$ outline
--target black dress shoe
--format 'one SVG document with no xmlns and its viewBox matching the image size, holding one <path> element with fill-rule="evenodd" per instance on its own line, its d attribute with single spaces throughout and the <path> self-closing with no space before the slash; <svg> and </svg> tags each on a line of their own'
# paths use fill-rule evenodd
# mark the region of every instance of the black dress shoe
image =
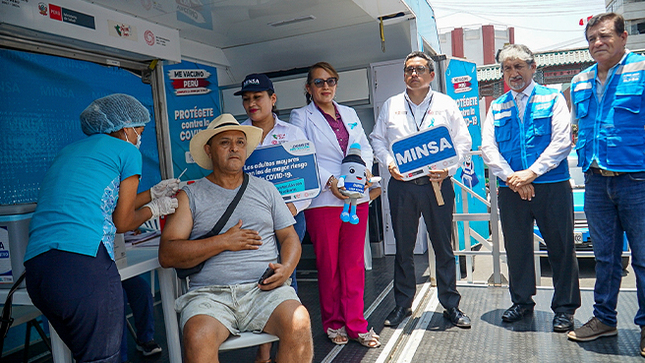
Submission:
<svg viewBox="0 0 645 363">
<path fill-rule="evenodd" d="M 574 325 L 573 315 L 566 313 L 555 313 L 553 321 L 553 332 L 567 332 L 573 329 Z"/>
<path fill-rule="evenodd" d="M 460 328 L 468 329 L 471 328 L 471 322 L 470 318 L 466 315 L 457 307 L 455 307 L 444 310 L 443 314 L 445 318 L 449 320 L 452 324 Z"/>
<path fill-rule="evenodd" d="M 410 308 L 404 308 L 400 306 L 396 306 L 388 316 L 384 322 L 384 326 L 398 326 L 406 317 L 411 315 L 412 312 Z"/>
<path fill-rule="evenodd" d="M 502 320 L 505 322 L 515 322 L 521 320 L 524 316 L 532 315 L 534 310 L 532 306 L 524 306 L 517 304 L 513 304 L 510 308 L 505 311 L 502 316 Z"/>
</svg>

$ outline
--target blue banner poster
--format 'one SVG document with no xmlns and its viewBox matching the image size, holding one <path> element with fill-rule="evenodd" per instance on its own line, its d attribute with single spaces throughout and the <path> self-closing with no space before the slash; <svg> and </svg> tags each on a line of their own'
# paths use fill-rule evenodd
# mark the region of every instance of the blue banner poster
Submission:
<svg viewBox="0 0 645 363">
<path fill-rule="evenodd" d="M 445 126 L 438 126 L 436 127 L 428 128 L 395 141 L 391 146 L 394 157 L 400 172 L 403 176 L 404 180 L 410 180 L 418 178 L 428 174 L 430 170 L 442 170 L 458 163 L 458 157 L 454 148 L 453 143 L 448 130 Z"/>
<path fill-rule="evenodd" d="M 472 140 L 472 150 L 478 150 L 481 144 L 481 121 L 479 105 L 479 95 L 476 64 L 470 61 L 454 58 L 448 58 L 445 73 L 446 94 L 450 96 L 456 101 L 469 130 Z M 486 190 L 483 159 L 478 155 L 473 155 L 470 159 L 465 161 L 461 169 L 457 171 L 455 177 L 481 197 L 486 199 Z M 468 193 L 466 200 L 462 197 L 461 188 L 455 187 L 457 213 L 463 213 L 467 211 L 471 213 L 485 213 L 489 210 L 486 205 Z M 476 222 L 469 222 L 469 227 L 486 239 L 489 234 L 488 222 L 480 221 Z M 464 222 L 458 222 L 459 232 L 459 249 L 465 249 L 464 232 Z M 471 237 L 470 246 L 479 243 Z"/>
<path fill-rule="evenodd" d="M 193 160 L 189 150 L 190 141 L 195 134 L 206 128 L 212 120 L 221 114 L 217 73 L 216 68 L 191 62 L 184 61 L 178 64 L 170 65 L 164 65 L 164 80 L 169 126 L 173 171 L 173 176 L 177 177 L 185 170 L 187 170 L 181 180 L 195 180 L 208 175 L 211 171 L 200 168 Z"/>
<path fill-rule="evenodd" d="M 302 140 L 258 148 L 250 155 L 245 164 L 244 171 L 252 175 L 268 180 L 274 184 L 282 196 L 284 200 L 290 202 L 314 198 L 321 192 L 314 145 L 310 141 Z"/>
<path fill-rule="evenodd" d="M 141 78 L 126 70 L 117 67 L 105 66 L 85 61 L 5 49 L 0 49 L 0 69 L 5 70 L 0 81 L 0 153 L 0 205 L 36 203 L 41 181 L 56 155 L 68 144 L 87 137 L 82 131 L 79 117 L 82 111 L 95 99 L 115 93 L 126 93 L 140 101 L 150 112 L 151 120 L 146 126 L 142 138 L 141 153 L 144 161 L 139 191 L 147 190 L 161 180 L 151 86 L 142 82 Z"/>
</svg>

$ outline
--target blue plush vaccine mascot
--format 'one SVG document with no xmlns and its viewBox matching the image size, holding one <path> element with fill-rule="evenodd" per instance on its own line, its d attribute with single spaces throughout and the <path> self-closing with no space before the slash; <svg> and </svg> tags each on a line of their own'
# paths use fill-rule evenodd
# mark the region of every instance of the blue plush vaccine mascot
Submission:
<svg viewBox="0 0 645 363">
<path fill-rule="evenodd" d="M 340 217 L 343 222 L 349 222 L 352 224 L 358 224 L 359 219 L 356 213 L 357 200 L 363 197 L 366 183 L 366 164 L 361 156 L 361 146 L 357 143 L 353 143 L 350 147 L 347 156 L 342 160 L 341 169 L 341 175 L 338 179 L 338 184 L 339 192 L 349 198 L 344 201 L 344 207 Z"/>
</svg>

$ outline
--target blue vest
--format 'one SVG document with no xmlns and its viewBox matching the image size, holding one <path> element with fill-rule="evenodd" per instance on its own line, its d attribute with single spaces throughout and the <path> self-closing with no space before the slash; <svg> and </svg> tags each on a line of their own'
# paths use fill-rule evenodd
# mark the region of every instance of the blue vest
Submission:
<svg viewBox="0 0 645 363">
<path fill-rule="evenodd" d="M 605 81 L 606 87 L 602 99 L 598 100 L 596 89 L 597 64 L 585 70 L 573 78 L 571 86 L 571 98 L 575 106 L 578 123 L 578 141 L 576 147 L 578 155 L 578 165 L 582 167 L 583 171 L 587 171 L 594 159 L 600 168 L 618 172 L 632 172 L 645 171 L 645 57 L 634 53 L 628 53 L 624 60 L 617 67 L 613 75 Z"/>
<path fill-rule="evenodd" d="M 500 153 L 514 171 L 527 170 L 539 157 L 551 142 L 553 109 L 560 91 L 536 84 L 526 106 L 523 123 L 519 118 L 516 103 L 510 91 L 495 100 L 491 105 L 494 124 L 495 139 Z M 551 183 L 564 181 L 569 179 L 568 163 L 565 158 L 558 166 L 535 179 L 533 183 Z M 499 179 L 501 186 L 506 186 L 505 182 Z"/>
</svg>

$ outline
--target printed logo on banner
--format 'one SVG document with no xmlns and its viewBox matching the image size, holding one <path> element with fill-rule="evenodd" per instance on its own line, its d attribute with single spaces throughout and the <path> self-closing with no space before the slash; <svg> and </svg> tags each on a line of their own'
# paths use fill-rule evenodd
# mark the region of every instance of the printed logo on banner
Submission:
<svg viewBox="0 0 645 363">
<path fill-rule="evenodd" d="M 64 8 L 53 4 L 49 4 L 49 16 L 51 19 L 88 28 L 95 29 L 95 20 L 94 16 L 88 15 L 77 11 Z M 40 14 L 46 16 L 47 14 L 45 10 L 44 12 L 39 2 L 38 6 Z"/>
<path fill-rule="evenodd" d="M 48 15 L 48 9 L 47 4 L 46 4 L 42 2 L 38 3 L 38 10 L 41 15 L 46 16 Z"/>
<path fill-rule="evenodd" d="M 211 91 L 208 87 L 211 83 L 207 80 L 211 75 L 209 71 L 197 69 L 173 69 L 168 72 L 168 76 L 172 81 L 172 86 L 175 91 L 175 95 L 179 96 L 192 95 L 207 94 L 211 92 Z"/>
<path fill-rule="evenodd" d="M 467 75 L 465 76 L 455 77 L 451 79 L 455 93 L 461 93 L 468 92 L 472 90 L 472 85 L 471 83 L 472 77 Z"/>
<path fill-rule="evenodd" d="M 14 81 L 0 81 L 0 93 L 5 94 L 11 93 L 16 94 L 20 93 L 20 88 L 18 83 Z"/>
<path fill-rule="evenodd" d="M 308 151 L 313 148 L 313 144 L 312 144 L 308 142 L 304 142 L 300 143 L 291 143 L 289 148 L 288 151 L 293 154 L 306 153 L 310 152 Z"/>
<path fill-rule="evenodd" d="M 144 38 L 146 42 L 149 46 L 153 46 L 155 43 L 155 37 L 151 30 L 146 30 L 144 33 Z"/>
<path fill-rule="evenodd" d="M 62 10 L 60 6 L 49 4 L 49 14 L 51 19 L 62 21 Z"/>
<path fill-rule="evenodd" d="M 108 20 L 109 35 L 115 37 L 134 41 L 138 41 L 137 31 L 135 27 L 128 24 L 117 22 L 112 20 Z"/>
</svg>

